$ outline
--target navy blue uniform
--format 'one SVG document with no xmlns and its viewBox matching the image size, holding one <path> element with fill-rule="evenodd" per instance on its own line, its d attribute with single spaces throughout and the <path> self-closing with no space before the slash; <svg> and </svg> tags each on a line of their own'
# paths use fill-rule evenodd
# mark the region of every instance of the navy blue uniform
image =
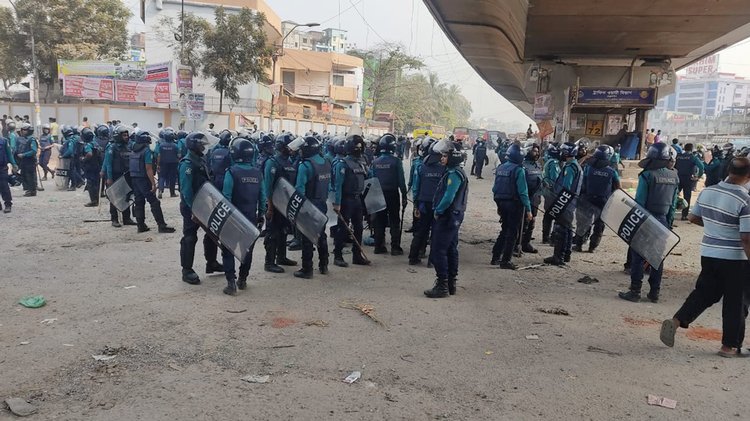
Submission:
<svg viewBox="0 0 750 421">
<path fill-rule="evenodd" d="M 171 141 L 163 140 L 156 146 L 156 152 L 158 156 L 159 182 L 159 190 L 160 194 L 164 192 L 165 187 L 169 189 L 172 197 L 176 196 L 175 191 L 175 185 L 177 181 L 178 173 L 178 164 L 180 157 L 177 143 Z"/>
<path fill-rule="evenodd" d="M 432 228 L 430 261 L 434 266 L 438 279 L 455 280 L 458 274 L 459 264 L 458 239 L 458 233 L 464 218 L 468 195 L 468 181 L 466 175 L 460 167 L 448 167 L 439 183 L 433 201 L 433 208 L 435 217 Z"/>
<path fill-rule="evenodd" d="M 319 155 L 315 155 L 310 158 L 304 159 L 299 166 L 296 183 L 296 189 L 302 194 L 323 213 L 327 214 L 327 204 L 328 192 L 331 181 L 331 173 L 332 169 L 330 163 L 324 158 Z M 302 235 L 302 272 L 311 272 L 313 264 L 313 243 Z M 323 270 L 327 269 L 329 259 L 327 236 L 324 230 L 320 235 L 317 243 L 317 247 L 319 256 L 319 268 Z"/>
<path fill-rule="evenodd" d="M 267 234 L 264 240 L 264 244 L 266 251 L 265 266 L 279 265 L 285 263 L 291 265 L 286 256 L 287 250 L 286 239 L 291 227 L 289 222 L 282 212 L 272 210 L 273 213 L 270 219 L 266 223 Z M 283 177 L 292 185 L 296 185 L 296 169 L 290 157 L 278 153 L 272 157 L 266 159 L 263 168 L 265 189 L 268 193 L 269 198 L 273 196 L 273 192 L 276 183 L 279 178 Z"/>
<path fill-rule="evenodd" d="M 51 156 L 53 144 L 52 137 L 48 134 L 43 134 L 39 140 L 39 146 L 41 151 L 39 157 L 39 165 L 44 172 L 44 176 L 43 178 L 45 181 L 47 177 L 47 173 L 50 173 L 54 179 L 54 172 L 49 167 L 49 163 Z"/>
<path fill-rule="evenodd" d="M 134 212 L 139 231 L 143 231 L 147 229 L 145 222 L 145 203 L 148 201 L 153 216 L 159 227 L 166 226 L 160 203 L 153 190 L 154 186 L 150 177 L 148 176 L 147 167 L 153 171 L 153 156 L 151 151 L 147 144 L 135 144 L 129 159 L 129 168 L 131 180 L 131 184 L 134 194 Z"/>
<path fill-rule="evenodd" d="M 474 152 L 474 174 L 478 178 L 482 179 L 482 172 L 485 165 L 489 164 L 487 153 L 487 147 L 485 141 L 480 141 L 475 145 Z"/>
<path fill-rule="evenodd" d="M 101 176 L 100 176 L 103 159 L 103 151 L 95 140 L 90 141 L 84 146 L 83 166 L 86 183 L 86 189 L 89 193 L 90 200 L 90 204 L 97 204 L 99 199 L 99 193 Z"/>
<path fill-rule="evenodd" d="M 427 157 L 415 173 L 412 187 L 413 195 L 413 202 L 415 207 L 419 213 L 419 217 L 415 219 L 415 228 L 409 254 L 409 260 L 410 264 L 416 264 L 420 263 L 420 259 L 425 255 L 426 248 L 434 220 L 433 201 L 439 184 L 445 172 L 445 167 L 439 163 L 440 155 L 432 154 Z"/>
<path fill-rule="evenodd" d="M 101 172 L 103 173 L 106 180 L 106 184 L 110 185 L 116 181 L 121 177 L 126 177 L 128 184 L 132 186 L 132 182 L 129 173 L 129 167 L 130 151 L 126 143 L 111 143 L 108 147 L 105 153 L 104 160 Z M 110 213 L 112 222 L 117 223 L 119 222 L 118 210 L 114 205 L 110 203 Z M 123 212 L 123 221 L 128 224 L 132 224 L 130 216 L 130 209 L 128 208 Z"/>
<path fill-rule="evenodd" d="M 682 211 L 682 220 L 686 220 L 689 213 L 690 206 L 693 190 L 698 179 L 703 175 L 704 167 L 702 160 L 691 152 L 683 152 L 676 157 L 675 170 L 677 170 L 679 179 L 679 190 L 683 193 L 683 197 L 688 204 Z"/>
<path fill-rule="evenodd" d="M 509 264 L 517 241 L 521 233 L 523 218 L 526 212 L 531 212 L 531 208 L 526 177 L 526 172 L 524 166 L 510 161 L 506 161 L 496 169 L 493 190 L 494 199 L 497 205 L 498 213 L 501 217 L 501 230 L 493 247 L 492 264 Z"/>
<path fill-rule="evenodd" d="M 38 143 L 34 137 L 30 136 L 18 136 L 16 140 L 16 157 L 24 189 L 28 195 L 35 195 L 37 188 L 36 172 Z"/>
<path fill-rule="evenodd" d="M 581 211 L 576 213 L 577 221 L 577 227 L 587 226 L 588 228 L 583 234 L 574 236 L 574 242 L 578 251 L 582 251 L 582 246 L 588 239 L 589 235 L 591 235 L 589 246 L 590 253 L 597 248 L 601 241 L 605 225 L 599 216 L 609 198 L 614 190 L 618 189 L 620 185 L 619 180 L 619 172 L 611 167 L 609 162 L 605 160 L 597 160 L 583 167 L 583 175 L 582 198 L 596 210 L 596 217 L 594 221 L 591 220 L 592 214 L 588 211 Z"/>
<path fill-rule="evenodd" d="M 193 202 L 195 195 L 202 185 L 208 181 L 208 174 L 204 158 L 192 151 L 188 151 L 186 156 L 180 161 L 178 169 L 180 180 L 180 213 L 183 219 L 183 236 L 180 243 L 180 256 L 182 269 L 192 271 L 194 262 L 195 248 L 198 241 L 198 232 L 200 225 L 193 220 L 192 211 Z M 216 263 L 217 245 L 211 240 L 206 241 L 204 237 L 204 251 L 207 263 Z"/>
<path fill-rule="evenodd" d="M 402 160 L 389 153 L 383 153 L 373 161 L 370 175 L 378 178 L 382 188 L 386 204 L 386 209 L 379 212 L 375 215 L 374 234 L 376 252 L 385 252 L 385 232 L 386 226 L 390 226 L 390 231 L 392 252 L 401 253 L 401 223 L 400 219 L 401 201 L 402 195 L 405 204 L 407 192 Z"/>
<path fill-rule="evenodd" d="M 364 189 L 364 183 L 367 172 L 363 163 L 358 159 L 352 156 L 348 156 L 338 162 L 334 171 L 335 177 L 335 192 L 333 206 L 340 206 L 341 220 L 339 224 L 351 224 L 355 239 L 358 244 L 362 245 L 363 215 L 362 193 Z M 349 235 L 348 231 L 344 226 L 336 230 L 334 241 L 334 258 L 342 259 L 343 248 Z M 353 262 L 362 263 L 366 261 L 360 249 L 355 243 L 353 253 Z"/>
<path fill-rule="evenodd" d="M 11 164 L 15 169 L 17 165 L 13 153 L 12 153 L 9 141 L 2 137 L 0 137 L 0 196 L 2 199 L 7 210 L 9 210 L 12 205 L 12 195 L 9 187 L 7 165 Z"/>
</svg>

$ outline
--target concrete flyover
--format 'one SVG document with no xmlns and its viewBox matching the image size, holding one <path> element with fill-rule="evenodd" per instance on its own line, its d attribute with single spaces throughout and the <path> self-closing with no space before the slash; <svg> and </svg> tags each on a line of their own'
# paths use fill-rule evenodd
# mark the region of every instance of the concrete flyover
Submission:
<svg viewBox="0 0 750 421">
<path fill-rule="evenodd" d="M 633 86 L 633 68 L 657 64 L 677 70 L 750 36 L 750 0 L 460 0 L 423 0 L 444 32 L 470 64 L 496 91 L 528 114 L 537 89 L 528 87 L 528 71 L 534 63 L 573 67 L 575 72 L 557 72 L 566 75 L 560 86 L 570 86 L 580 77 L 581 86 L 597 86 L 585 80 L 585 67 L 597 67 L 597 73 L 610 73 L 618 75 L 607 86 Z M 630 69 L 630 79 L 625 72 Z"/>
</svg>

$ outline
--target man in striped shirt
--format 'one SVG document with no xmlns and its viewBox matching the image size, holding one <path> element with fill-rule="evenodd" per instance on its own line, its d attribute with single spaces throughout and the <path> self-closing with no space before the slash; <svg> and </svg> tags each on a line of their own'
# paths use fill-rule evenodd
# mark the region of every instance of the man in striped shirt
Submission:
<svg viewBox="0 0 750 421">
<path fill-rule="evenodd" d="M 734 158 L 729 165 L 729 175 L 726 180 L 703 190 L 689 216 L 690 222 L 704 227 L 704 234 L 701 244 L 701 271 L 694 289 L 672 319 L 663 321 L 660 337 L 665 345 L 672 347 L 677 327 L 686 328 L 708 308 L 723 298 L 722 316 L 723 322 L 722 345 L 718 355 L 730 358 L 750 356 L 740 351 L 744 339 L 747 305 L 742 298 L 750 290 L 750 196 L 744 185 L 750 182 L 750 160 L 746 158 Z"/>
</svg>

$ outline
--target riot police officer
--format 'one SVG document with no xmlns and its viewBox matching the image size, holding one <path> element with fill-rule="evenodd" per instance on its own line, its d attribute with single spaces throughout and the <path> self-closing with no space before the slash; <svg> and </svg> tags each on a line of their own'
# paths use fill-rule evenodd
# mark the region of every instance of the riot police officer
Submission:
<svg viewBox="0 0 750 421">
<path fill-rule="evenodd" d="M 131 185 L 130 176 L 128 172 L 129 168 L 129 160 L 131 151 L 128 147 L 129 133 L 129 129 L 123 125 L 118 125 L 114 131 L 115 135 L 113 143 L 111 143 L 105 152 L 104 161 L 101 172 L 105 179 L 108 187 L 110 186 L 121 177 L 126 177 L 129 185 Z M 119 222 L 118 210 L 114 205 L 110 203 L 110 211 L 112 226 L 118 228 L 125 225 L 137 225 L 132 220 L 130 214 L 130 207 L 123 212 L 123 221 L 122 225 Z"/>
<path fill-rule="evenodd" d="M 502 221 L 501 231 L 493 247 L 491 264 L 504 269 L 516 270 L 517 266 L 511 261 L 516 242 L 522 230 L 522 225 L 524 218 L 528 221 L 532 220 L 531 205 L 527 183 L 526 172 L 523 164 L 524 156 L 519 145 L 514 144 L 509 147 L 506 154 L 506 162 L 500 165 L 495 172 L 495 180 L 493 188 L 494 199 L 497 206 L 497 212 Z"/>
<path fill-rule="evenodd" d="M 257 161 L 256 150 L 250 141 L 239 137 L 233 141 L 230 147 L 230 152 L 233 163 L 226 172 L 223 187 L 223 195 L 252 223 L 256 225 L 262 225 L 264 216 L 266 212 L 267 195 L 264 187 L 262 171 L 255 165 Z M 222 248 L 223 268 L 227 282 L 227 286 L 222 292 L 229 295 L 235 295 L 238 289 L 242 290 L 246 289 L 249 272 L 252 262 L 252 256 L 255 244 L 254 242 L 248 252 L 244 262 L 240 262 L 239 277 L 235 278 L 235 258 L 227 248 Z"/>
<path fill-rule="evenodd" d="M 580 212 L 581 219 L 577 220 L 577 225 L 581 230 L 585 225 L 588 229 L 583 233 L 574 237 L 574 251 L 583 252 L 583 246 L 587 239 L 589 231 L 591 234 L 588 252 L 593 253 L 600 243 L 605 226 L 600 217 L 602 211 L 613 191 L 620 188 L 619 172 L 611 167 L 611 158 L 615 150 L 609 145 L 601 145 L 596 150 L 591 161 L 583 169 L 583 183 L 581 195 L 582 199 L 592 206 L 594 212 Z M 592 216 L 596 218 L 594 221 L 590 220 Z"/>
<path fill-rule="evenodd" d="M 131 185 L 134 195 L 134 211 L 139 233 L 146 232 L 151 229 L 145 224 L 145 203 L 148 201 L 153 216 L 158 226 L 158 233 L 173 233 L 175 229 L 166 225 L 161 207 L 160 202 L 156 197 L 155 192 L 157 187 L 154 178 L 154 169 L 153 155 L 149 146 L 151 142 L 151 136 L 149 132 L 143 131 L 137 135 L 133 149 L 129 159 L 129 169 L 131 180 Z"/>
<path fill-rule="evenodd" d="M 71 126 L 63 126 L 61 129 L 61 133 L 65 141 L 61 150 L 60 158 L 69 160 L 69 184 L 68 191 L 75 191 L 83 182 L 81 179 L 79 162 L 80 156 L 78 149 L 78 137 Z"/>
<path fill-rule="evenodd" d="M 702 177 L 704 170 L 703 162 L 693 152 L 694 145 L 691 143 L 686 143 L 683 152 L 678 154 L 676 158 L 675 168 L 679 177 L 679 189 L 682 193 L 687 205 L 682 211 L 681 220 L 686 222 L 689 212 L 692 194 L 696 181 Z"/>
<path fill-rule="evenodd" d="M 38 142 L 33 136 L 33 127 L 28 123 L 23 123 L 20 128 L 19 135 L 16 140 L 16 144 L 15 157 L 17 161 L 25 193 L 23 194 L 27 197 L 36 196 L 37 192 L 37 187 L 36 170 L 37 162 Z"/>
<path fill-rule="evenodd" d="M 177 145 L 175 142 L 177 136 L 175 132 L 170 126 L 162 131 L 162 140 L 157 144 L 155 152 L 158 158 L 159 186 L 158 198 L 161 199 L 165 187 L 169 189 L 170 193 L 170 197 L 176 197 L 175 186 L 177 179 L 177 169 L 178 163 L 181 158 Z"/>
<path fill-rule="evenodd" d="M 571 195 L 564 212 L 558 218 L 555 223 L 554 253 L 551 257 L 544 259 L 544 263 L 560 266 L 564 266 L 566 262 L 570 261 L 572 250 L 572 244 L 573 234 L 572 230 L 576 207 L 576 201 L 582 187 L 582 169 L 576 158 L 579 154 L 578 147 L 575 143 L 567 142 L 561 146 L 560 151 L 561 158 L 565 161 L 563 168 L 554 185 L 553 190 L 555 197 L 562 197 L 563 191 Z M 548 212 L 554 202 L 544 204 Z"/>
<path fill-rule="evenodd" d="M 477 139 L 473 152 L 474 156 L 474 174 L 477 179 L 483 179 L 482 174 L 483 168 L 485 165 L 489 165 L 489 160 L 487 154 L 487 147 L 486 142 L 482 139 Z"/>
<path fill-rule="evenodd" d="M 719 148 L 716 145 L 712 151 L 712 159 L 705 167 L 705 172 L 706 176 L 705 185 L 707 187 L 717 184 L 725 179 L 727 175 L 727 166 L 733 157 L 734 147 L 732 143 L 728 143 Z"/>
<path fill-rule="evenodd" d="M 379 141 L 379 156 L 373 160 L 370 175 L 377 178 L 381 185 L 386 204 L 386 209 L 377 213 L 375 217 L 375 254 L 383 254 L 388 252 L 385 243 L 385 226 L 390 225 L 391 247 L 391 254 L 395 256 L 402 255 L 403 251 L 401 247 L 401 224 L 399 212 L 408 204 L 405 178 L 402 160 L 394 156 L 397 146 L 395 137 L 391 134 L 384 134 Z"/>
<path fill-rule="evenodd" d="M 309 136 L 304 139 L 304 143 L 300 149 L 301 160 L 298 170 L 295 189 L 303 195 L 325 215 L 327 212 L 327 205 L 328 191 L 331 180 L 331 164 L 320 155 L 320 142 L 314 137 Z M 313 278 L 313 243 L 306 237 L 302 235 L 302 268 L 294 273 L 294 277 L 309 279 Z M 320 235 L 316 245 L 319 257 L 319 273 L 328 274 L 328 250 L 327 237 L 324 229 Z"/>
<path fill-rule="evenodd" d="M 81 139 L 85 142 L 83 156 L 83 167 L 86 180 L 86 185 L 85 189 L 89 194 L 90 201 L 83 206 L 90 207 L 94 207 L 98 206 L 99 202 L 100 175 L 104 153 L 96 141 L 94 132 L 88 128 L 84 128 L 81 132 Z"/>
<path fill-rule="evenodd" d="M 545 198 L 545 202 L 553 200 L 554 194 L 554 186 L 560 174 L 561 169 L 560 162 L 560 153 L 559 144 L 553 143 L 547 147 L 545 162 L 543 167 L 542 184 L 542 194 Z M 550 235 L 552 231 L 553 221 L 551 214 L 545 213 L 542 221 L 543 225 L 542 230 L 542 244 L 550 244 Z"/>
<path fill-rule="evenodd" d="M 338 227 L 335 234 L 334 243 L 334 265 L 347 268 L 348 264 L 343 258 L 343 247 L 349 235 L 347 225 L 351 224 L 355 239 L 353 250 L 352 263 L 356 265 L 369 265 L 370 261 L 365 258 L 360 248 L 362 244 L 363 216 L 362 193 L 364 189 L 364 183 L 367 171 L 362 161 L 363 153 L 366 146 L 363 138 L 358 135 L 351 135 L 346 138 L 345 147 L 346 157 L 338 162 L 334 170 L 335 182 L 333 208 L 339 215 Z"/>
<path fill-rule="evenodd" d="M 41 181 L 47 181 L 47 174 L 49 173 L 53 179 L 55 174 L 49 167 L 49 163 L 51 156 L 53 145 L 54 143 L 50 134 L 50 128 L 48 124 L 44 124 L 42 127 L 42 134 L 39 140 L 40 153 L 39 158 L 39 165 L 43 171 L 43 176 Z"/>
<path fill-rule="evenodd" d="M 679 190 L 679 177 L 677 171 L 668 167 L 675 162 L 676 151 L 665 143 L 654 143 L 647 152 L 646 159 L 639 162 L 639 166 L 645 170 L 640 173 L 635 199 L 637 203 L 643 207 L 663 225 L 670 227 L 674 212 L 675 201 Z M 631 284 L 628 292 L 619 292 L 619 297 L 625 300 L 636 302 L 640 301 L 640 295 L 644 271 L 644 259 L 631 248 L 630 252 L 631 262 Z M 647 298 L 654 303 L 658 302 L 659 298 L 663 268 L 663 262 L 658 268 L 652 266 L 648 280 L 650 288 Z"/>
<path fill-rule="evenodd" d="M 424 256 L 434 220 L 433 201 L 438 185 L 444 174 L 446 167 L 441 164 L 441 155 L 433 151 L 433 147 L 436 141 L 428 137 L 423 140 L 420 147 L 420 154 L 423 162 L 415 173 L 412 188 L 416 223 L 409 254 L 409 265 L 419 265 Z"/>
<path fill-rule="evenodd" d="M 519 238 L 521 247 L 521 252 L 526 253 L 535 254 L 539 252 L 531 244 L 531 240 L 535 226 L 535 223 L 538 212 L 538 208 L 541 202 L 542 184 L 542 169 L 539 164 L 540 152 L 541 150 L 539 145 L 535 143 L 529 149 L 524 158 L 523 165 L 525 172 L 526 182 L 528 190 L 528 196 L 531 203 L 531 211 L 532 219 L 523 223 L 523 230 Z"/>
<path fill-rule="evenodd" d="M 206 163 L 208 172 L 209 180 L 218 190 L 222 191 L 225 173 L 231 164 L 231 160 L 229 147 L 232 137 L 230 130 L 223 129 L 219 134 L 219 143 L 215 145 L 206 152 Z M 223 272 L 223 265 L 218 262 L 218 247 L 214 240 L 206 233 L 203 238 L 204 254 L 206 261 L 206 273 Z"/>
<path fill-rule="evenodd" d="M 3 213 L 10 213 L 12 208 L 12 197 L 9 185 L 9 179 L 7 169 L 9 163 L 12 167 L 13 174 L 19 170 L 9 142 L 8 140 L 0 136 L 0 197 L 4 203 Z"/>
<path fill-rule="evenodd" d="M 456 149 L 453 143 L 444 139 L 435 144 L 433 151 L 441 155 L 441 162 L 447 169 L 439 181 L 433 201 L 434 219 L 432 230 L 430 260 L 436 270 L 436 280 L 432 289 L 425 290 L 424 294 L 430 298 L 443 298 L 456 293 L 456 285 L 459 266 L 458 233 L 464 218 L 468 195 L 468 180 L 461 166 L 465 158 L 462 152 Z"/>
<path fill-rule="evenodd" d="M 291 159 L 291 151 L 288 146 L 296 138 L 290 133 L 285 133 L 276 139 L 275 144 L 276 154 L 264 161 L 264 180 L 265 188 L 268 193 L 268 203 L 266 219 L 267 233 L 264 242 L 266 252 L 264 269 L 268 272 L 277 273 L 284 273 L 283 266 L 295 266 L 298 262 L 287 258 L 287 249 L 286 238 L 290 229 L 290 225 L 284 214 L 275 210 L 272 202 L 273 190 L 278 179 L 283 177 L 292 185 L 296 185 L 296 170 Z"/>
<path fill-rule="evenodd" d="M 180 255 L 182 271 L 182 281 L 192 285 L 200 284 L 200 278 L 193 269 L 195 253 L 195 247 L 198 241 L 198 229 L 201 227 L 192 214 L 192 208 L 195 196 L 203 184 L 209 181 L 208 172 L 204 158 L 205 149 L 209 142 L 207 137 L 203 133 L 195 132 L 188 135 L 184 140 L 187 153 L 181 160 L 178 166 L 180 189 L 180 213 L 183 219 L 183 236 L 180 242 Z M 205 250 L 206 243 L 204 240 L 204 251 L 207 263 L 216 258 L 216 246 L 209 250 Z M 207 255 L 213 250 L 213 256 Z"/>
</svg>

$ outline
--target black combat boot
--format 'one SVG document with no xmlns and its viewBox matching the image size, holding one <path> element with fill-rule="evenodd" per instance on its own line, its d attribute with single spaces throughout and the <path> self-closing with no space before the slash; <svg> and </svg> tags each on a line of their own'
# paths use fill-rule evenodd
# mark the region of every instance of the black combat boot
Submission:
<svg viewBox="0 0 750 421">
<path fill-rule="evenodd" d="M 592 254 L 599 245 L 601 240 L 601 237 L 593 237 L 593 235 L 589 242 L 589 245 L 588 252 Z"/>
<path fill-rule="evenodd" d="M 349 267 L 348 263 L 344 260 L 343 255 L 339 253 L 339 254 L 334 253 L 334 265 L 338 266 L 339 267 Z"/>
<path fill-rule="evenodd" d="M 372 264 L 371 263 L 368 259 L 367 260 L 361 252 L 362 251 L 356 251 L 356 249 L 353 253 L 352 262 L 354 265 L 358 265 L 365 266 Z"/>
<path fill-rule="evenodd" d="M 456 294 L 456 290 L 457 276 L 455 275 L 449 275 L 448 282 L 447 286 L 448 286 L 449 295 L 454 295 Z"/>
<path fill-rule="evenodd" d="M 146 224 L 145 226 L 145 221 L 143 224 L 142 222 L 138 222 L 137 227 L 137 231 L 138 233 L 142 233 L 150 231 L 150 229 Z"/>
<path fill-rule="evenodd" d="M 177 197 L 177 193 L 176 195 L 175 190 L 174 188 L 170 188 L 170 197 L 175 198 L 173 197 Z"/>
<path fill-rule="evenodd" d="M 214 261 L 212 262 L 207 262 L 206 264 L 205 273 L 207 274 L 211 274 L 215 272 L 219 273 L 223 273 L 224 271 L 222 263 L 221 265 L 218 261 Z"/>
<path fill-rule="evenodd" d="M 122 226 L 117 219 L 113 219 L 111 223 L 113 227 L 117 228 L 121 228 Z"/>
<path fill-rule="evenodd" d="M 515 264 L 509 261 L 501 261 L 498 266 L 502 269 L 512 270 L 516 270 L 519 268 Z"/>
<path fill-rule="evenodd" d="M 163 195 L 162 197 L 163 190 L 158 190 L 157 197 L 158 199 L 162 199 Z"/>
<path fill-rule="evenodd" d="M 236 295 L 238 287 L 237 284 L 236 279 L 234 276 L 230 276 L 227 280 L 227 286 L 223 289 L 223 293 L 229 295 L 233 296 Z"/>
<path fill-rule="evenodd" d="M 400 245 L 392 245 L 391 250 L 391 255 L 394 256 L 400 256 L 404 254 L 404 252 Z"/>
<path fill-rule="evenodd" d="M 158 226 L 158 232 L 161 233 L 173 233 L 175 232 L 175 228 L 167 226 L 168 225 L 164 224 Z"/>
<path fill-rule="evenodd" d="M 659 301 L 660 290 L 658 289 L 651 289 L 647 295 L 647 299 L 653 303 L 658 303 Z"/>
<path fill-rule="evenodd" d="M 12 205 L 10 204 L 6 204 L 2 212 L 6 214 L 11 213 L 12 207 Z"/>
<path fill-rule="evenodd" d="M 640 291 L 638 290 L 632 290 L 632 289 L 626 292 L 622 292 L 618 293 L 619 298 L 629 301 L 634 302 L 639 302 L 641 298 Z"/>
<path fill-rule="evenodd" d="M 184 269 L 183 267 L 182 272 L 182 281 L 192 285 L 197 285 L 201 283 L 199 277 L 195 271 L 191 269 Z"/>
<path fill-rule="evenodd" d="M 123 221 L 122 225 L 125 226 L 133 226 L 138 225 L 132 219 L 128 217 L 128 218 L 123 217 Z"/>
<path fill-rule="evenodd" d="M 264 245 L 266 253 L 265 257 L 265 261 L 264 270 L 268 272 L 275 273 L 284 273 L 284 269 L 276 264 L 276 257 L 278 246 L 277 248 L 276 241 L 270 236 L 266 236 L 264 240 Z"/>
<path fill-rule="evenodd" d="M 448 280 L 443 278 L 437 278 L 434 285 L 432 289 L 425 290 L 424 293 L 428 298 L 444 298 L 449 296 Z"/>
<path fill-rule="evenodd" d="M 158 233 L 171 233 L 175 232 L 175 228 L 168 226 L 165 221 L 161 207 L 160 203 L 157 202 L 151 205 L 151 211 L 158 226 Z"/>
<path fill-rule="evenodd" d="M 307 279 L 312 279 L 313 277 L 313 273 L 314 273 L 312 268 L 311 266 L 309 267 L 303 267 L 299 270 L 294 272 L 293 275 L 298 278 Z"/>
<path fill-rule="evenodd" d="M 553 256 L 544 259 L 544 263 L 559 266 L 564 266 L 565 264 L 563 257 L 563 248 L 562 241 L 558 240 L 554 242 L 554 249 Z"/>
<path fill-rule="evenodd" d="M 287 258 L 287 249 L 286 245 L 283 241 L 279 241 L 277 248 L 277 254 L 276 261 L 277 265 L 284 266 L 297 266 L 297 261 Z"/>
<path fill-rule="evenodd" d="M 388 253 L 388 249 L 384 246 L 376 246 L 374 249 L 374 254 L 386 254 Z"/>
</svg>

